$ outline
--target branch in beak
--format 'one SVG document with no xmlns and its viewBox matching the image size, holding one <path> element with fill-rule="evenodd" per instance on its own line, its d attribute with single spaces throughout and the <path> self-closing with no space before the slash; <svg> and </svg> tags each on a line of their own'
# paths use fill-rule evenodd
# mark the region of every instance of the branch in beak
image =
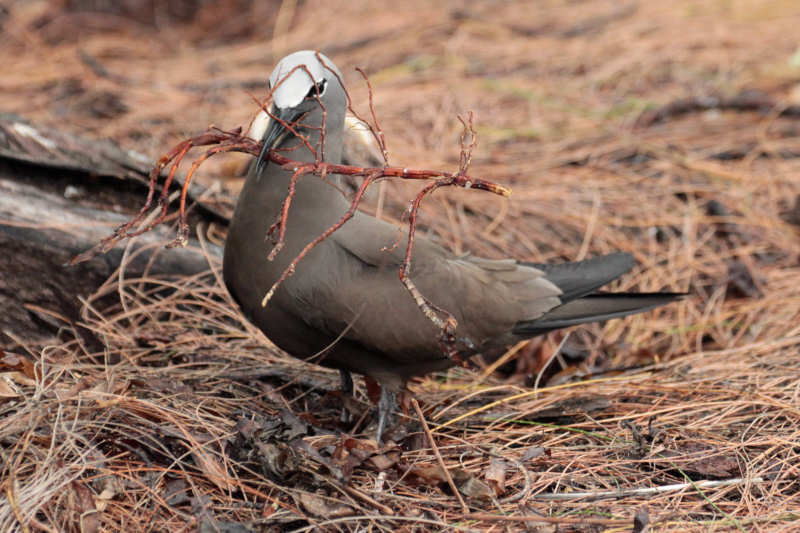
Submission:
<svg viewBox="0 0 800 533">
<path fill-rule="evenodd" d="M 269 126 L 262 139 L 262 147 L 256 162 L 256 172 L 260 174 L 267 162 L 267 152 L 279 146 L 290 132 L 287 129 L 283 124 L 293 124 L 304 112 L 294 108 L 281 109 L 273 105 L 270 111 L 275 118 L 270 117 Z"/>
</svg>

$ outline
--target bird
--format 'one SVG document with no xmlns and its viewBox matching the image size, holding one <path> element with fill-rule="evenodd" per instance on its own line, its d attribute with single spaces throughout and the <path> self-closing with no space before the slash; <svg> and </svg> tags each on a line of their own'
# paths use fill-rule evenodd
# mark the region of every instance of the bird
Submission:
<svg viewBox="0 0 800 533">
<path fill-rule="evenodd" d="M 268 80 L 272 95 L 271 114 L 281 120 L 270 120 L 261 138 L 262 150 L 246 178 L 229 225 L 223 256 L 223 278 L 227 288 L 247 319 L 261 329 L 271 342 L 293 357 L 340 370 L 344 390 L 352 393 L 352 373 L 364 375 L 380 384 L 376 437 L 379 443 L 395 408 L 398 394 L 406 391 L 409 379 L 453 367 L 456 359 L 442 349 L 440 329 L 424 314 L 397 275 L 405 254 L 405 246 L 395 246 L 399 238 L 407 238 L 407 229 L 357 210 L 350 220 L 317 245 L 296 266 L 295 272 L 281 283 L 265 306 L 261 300 L 304 247 L 340 219 L 352 203 L 337 185 L 342 176 L 302 176 L 297 183 L 286 221 L 283 247 L 273 259 L 267 259 L 276 243 L 265 236 L 279 216 L 289 189 L 292 170 L 269 162 L 268 151 L 276 150 L 301 163 L 313 163 L 323 154 L 325 162 L 336 164 L 342 162 L 344 124 L 348 100 L 340 71 L 326 55 L 310 49 L 288 54 L 277 63 Z M 458 356 L 465 359 L 480 353 L 495 352 L 519 341 L 578 324 L 607 320 L 646 311 L 681 298 L 677 293 L 610 293 L 597 290 L 631 270 L 635 262 L 630 254 L 618 252 L 577 262 L 541 264 L 511 259 L 490 259 L 467 254 L 456 255 L 428 238 L 416 236 L 409 276 L 425 299 L 452 314 L 457 322 Z"/>
<path fill-rule="evenodd" d="M 383 155 L 368 125 L 359 118 L 350 113 L 346 113 L 344 123 L 343 134 L 342 164 L 367 167 L 378 167 L 384 164 Z M 270 124 L 271 119 L 265 111 L 261 110 L 252 121 L 245 135 L 256 141 L 261 141 Z M 249 164 L 241 175 L 245 175 L 250 171 Z M 349 185 L 356 190 L 359 184 L 353 183 Z"/>
</svg>

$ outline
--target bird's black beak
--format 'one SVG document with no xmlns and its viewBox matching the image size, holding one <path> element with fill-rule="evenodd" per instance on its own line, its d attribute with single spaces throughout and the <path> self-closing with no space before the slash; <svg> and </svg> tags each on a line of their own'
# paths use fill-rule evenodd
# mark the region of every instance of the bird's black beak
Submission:
<svg viewBox="0 0 800 533">
<path fill-rule="evenodd" d="M 282 123 L 293 124 L 304 112 L 294 108 L 289 108 L 283 109 L 272 106 L 270 111 L 273 115 L 270 119 L 269 126 L 262 140 L 262 147 L 259 155 L 256 161 L 256 172 L 260 173 L 267 162 L 267 153 L 270 149 L 277 148 L 289 132 Z M 281 120 L 275 120 L 274 116 Z"/>
</svg>

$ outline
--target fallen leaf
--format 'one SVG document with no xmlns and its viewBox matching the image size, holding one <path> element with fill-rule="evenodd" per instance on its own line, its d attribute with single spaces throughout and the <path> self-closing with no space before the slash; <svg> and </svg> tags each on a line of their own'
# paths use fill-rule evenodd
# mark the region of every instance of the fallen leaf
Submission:
<svg viewBox="0 0 800 533">
<path fill-rule="evenodd" d="M 689 474 L 696 474 L 704 477 L 721 478 L 741 474 L 739 464 L 735 457 L 720 454 L 717 449 L 693 443 L 683 444 L 682 450 L 662 450 L 651 456 L 671 459 L 678 468 Z"/>
<path fill-rule="evenodd" d="M 437 464 L 418 465 L 409 468 L 409 474 L 417 477 L 424 481 L 433 482 L 436 484 L 443 483 L 447 483 L 447 477 L 443 469 Z"/>
<path fill-rule="evenodd" d="M 480 480 L 470 473 L 460 468 L 452 468 L 449 472 L 459 492 L 468 498 L 485 500 L 494 498 L 494 492 L 487 484 Z M 445 471 L 437 464 L 431 464 L 427 465 L 416 465 L 410 468 L 408 472 L 420 479 L 436 485 L 448 485 L 447 477 Z"/>
<path fill-rule="evenodd" d="M 506 464 L 504 460 L 496 457 L 491 457 L 489 466 L 486 471 L 485 478 L 494 491 L 495 495 L 498 496 L 502 495 L 505 491 Z"/>
<path fill-rule="evenodd" d="M 456 484 L 459 492 L 468 498 L 480 500 L 491 500 L 494 496 L 493 490 L 485 483 L 473 476 L 469 476 L 468 478 L 462 481 L 457 481 Z"/>
<path fill-rule="evenodd" d="M 283 478 L 298 469 L 299 458 L 293 449 L 288 446 L 271 443 L 254 442 L 254 446 L 258 453 L 259 461 L 264 472 L 279 479 Z"/>
<path fill-rule="evenodd" d="M 93 493 L 83 481 L 73 481 L 70 485 L 72 489 L 73 503 L 75 510 L 79 515 L 80 531 L 83 533 L 97 533 L 100 528 L 98 513 L 94 501 Z"/>
<path fill-rule="evenodd" d="M 309 492 L 301 492 L 297 498 L 301 506 L 307 512 L 313 516 L 320 518 L 336 518 L 345 516 L 349 516 L 353 514 L 353 509 L 348 506 Z"/>
<path fill-rule="evenodd" d="M 20 393 L 6 381 L 6 375 L 0 375 L 0 400 L 5 400 L 15 398 L 20 396 Z"/>
<path fill-rule="evenodd" d="M 105 481 L 103 489 L 99 495 L 94 497 L 95 506 L 98 512 L 103 512 L 108 504 L 116 495 L 118 491 L 116 480 L 109 476 Z"/>
<path fill-rule="evenodd" d="M 235 429 L 246 439 L 252 439 L 260 428 L 254 421 L 246 418 L 239 418 L 236 423 Z"/>
<path fill-rule="evenodd" d="M 633 533 L 646 533 L 649 529 L 649 514 L 647 506 L 644 505 L 638 509 L 634 517 Z"/>
<path fill-rule="evenodd" d="M 10 352 L 6 352 L 0 349 L 0 371 L 17 371 L 22 373 L 29 379 L 34 380 L 37 378 L 36 369 L 34 363 L 27 358 L 18 354 Z"/>
<path fill-rule="evenodd" d="M 385 471 L 391 468 L 400 460 L 400 456 L 399 452 L 392 452 L 385 454 L 379 454 L 369 457 L 368 463 L 379 472 Z"/>
<path fill-rule="evenodd" d="M 548 452 L 545 448 L 537 446 L 531 446 L 526 450 L 521 459 L 522 463 L 539 457 Z"/>
<path fill-rule="evenodd" d="M 358 439 L 348 436 L 344 436 L 342 439 L 342 446 L 348 450 L 352 450 L 356 449 L 361 450 L 365 450 L 373 453 L 378 451 L 378 447 L 374 440 L 369 439 Z"/>
</svg>

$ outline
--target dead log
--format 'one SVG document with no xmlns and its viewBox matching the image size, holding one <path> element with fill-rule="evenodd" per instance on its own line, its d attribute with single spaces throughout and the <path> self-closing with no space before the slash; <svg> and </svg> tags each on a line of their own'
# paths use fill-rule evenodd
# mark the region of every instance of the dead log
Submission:
<svg viewBox="0 0 800 533">
<path fill-rule="evenodd" d="M 93 246 L 115 227 L 131 217 L 140 205 L 152 162 L 123 150 L 107 141 L 89 140 L 32 126 L 14 117 L 2 116 L 0 120 L 0 309 L 0 347 L 8 347 L 20 341 L 33 344 L 51 337 L 59 326 L 48 311 L 75 321 L 79 307 L 78 297 L 91 295 L 119 266 L 127 245 L 130 260 L 126 265 L 126 276 L 131 277 L 147 273 L 157 276 L 182 276 L 196 274 L 210 269 L 197 240 L 191 240 L 186 248 L 166 250 L 160 245 L 174 239 L 174 229 L 165 224 L 129 243 L 122 243 L 109 252 L 75 267 L 64 266 L 73 256 Z M 202 200 L 192 217 L 192 224 L 209 223 L 226 224 L 231 199 Z M 221 247 L 208 243 L 208 255 L 221 257 Z M 197 199 L 204 191 L 194 186 L 189 195 Z M 143 247 L 153 248 L 153 253 L 135 253 Z"/>
</svg>

